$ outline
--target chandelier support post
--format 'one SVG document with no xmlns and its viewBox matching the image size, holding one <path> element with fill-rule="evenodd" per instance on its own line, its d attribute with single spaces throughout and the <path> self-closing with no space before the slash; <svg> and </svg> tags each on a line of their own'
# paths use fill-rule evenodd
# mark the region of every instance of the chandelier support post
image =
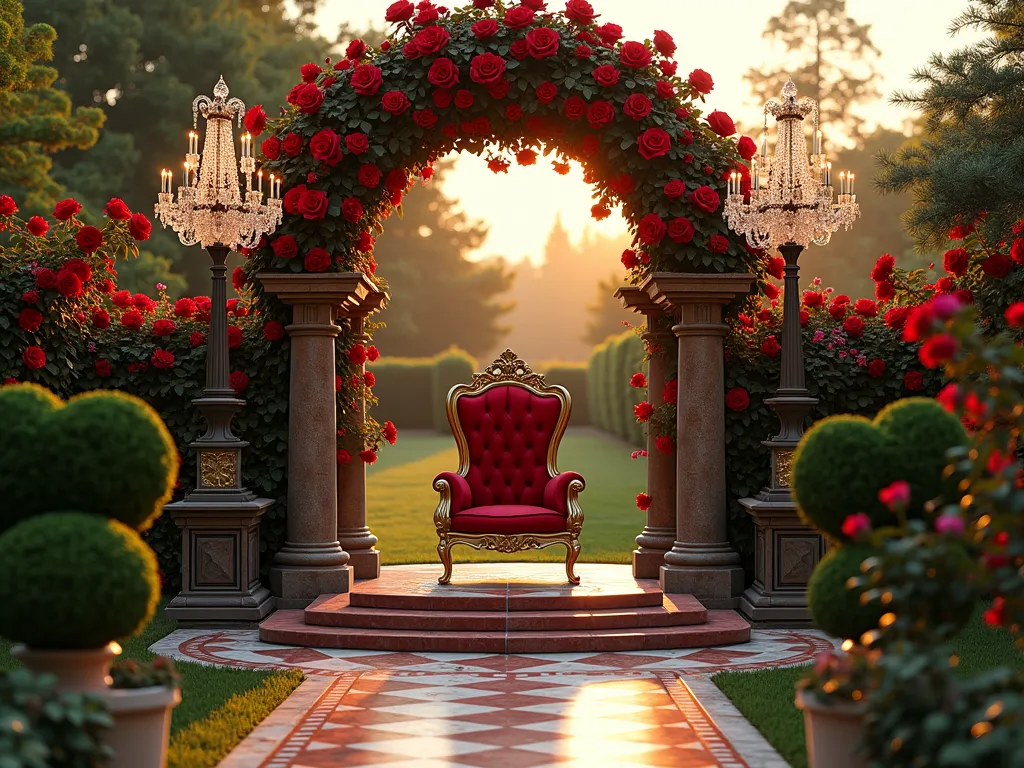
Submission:
<svg viewBox="0 0 1024 768">
<path fill-rule="evenodd" d="M 228 99 L 229 90 L 221 77 L 214 90 L 214 99 L 202 95 L 193 102 L 194 121 L 201 114 L 206 120 L 206 136 L 201 155 L 198 132 L 190 131 L 182 181 L 175 200 L 172 172 L 163 170 L 155 215 L 165 225 L 173 228 L 184 245 L 203 244 L 211 259 L 211 300 L 206 355 L 206 381 L 202 396 L 192 402 L 206 422 L 206 431 L 190 445 L 196 456 L 196 483 L 183 500 L 165 506 L 182 533 L 181 591 L 169 604 L 164 612 L 184 626 L 254 626 L 274 608 L 274 600 L 260 579 L 260 519 L 273 502 L 257 496 L 243 485 L 242 454 L 248 444 L 232 433 L 231 420 L 246 404 L 231 387 L 227 311 L 227 257 L 233 249 L 253 246 L 281 222 L 281 201 L 273 192 L 266 202 L 247 180 L 244 196 L 239 185 L 239 171 L 250 179 L 255 166 L 245 139 L 237 169 L 231 123 L 243 113 L 246 106 L 237 98 Z"/>
</svg>

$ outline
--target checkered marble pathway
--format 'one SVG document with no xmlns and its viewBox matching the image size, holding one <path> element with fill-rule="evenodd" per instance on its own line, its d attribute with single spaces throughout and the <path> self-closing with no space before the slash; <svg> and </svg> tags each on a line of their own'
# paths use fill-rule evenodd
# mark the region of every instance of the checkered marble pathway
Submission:
<svg viewBox="0 0 1024 768">
<path fill-rule="evenodd" d="M 833 645 L 823 634 L 808 630 L 754 630 L 749 643 L 725 647 L 638 652 L 510 655 L 375 652 L 302 648 L 260 643 L 256 631 L 177 630 L 154 645 L 152 651 L 180 659 L 245 668 L 301 669 L 308 677 L 304 684 L 220 764 L 225 768 L 319 768 L 330 766 L 533 768 L 537 766 L 673 766 L 677 768 L 785 768 L 786 764 L 707 678 L 715 672 L 800 664 Z"/>
</svg>

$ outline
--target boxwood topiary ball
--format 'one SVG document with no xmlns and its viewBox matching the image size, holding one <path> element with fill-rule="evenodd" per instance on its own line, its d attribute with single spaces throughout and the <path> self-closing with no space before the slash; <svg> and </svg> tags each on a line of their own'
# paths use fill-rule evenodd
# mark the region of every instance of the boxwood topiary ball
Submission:
<svg viewBox="0 0 1024 768">
<path fill-rule="evenodd" d="M 38 455 L 41 440 L 40 431 L 46 418 L 64 403 L 45 388 L 35 384 L 20 384 L 0 387 L 0 496 L 0 534 L 35 511 L 37 492 L 48 483 L 54 467 Z"/>
<path fill-rule="evenodd" d="M 145 530 L 162 511 L 162 507 L 170 498 L 177 478 L 178 456 L 174 443 L 164 423 L 152 408 L 142 400 L 119 392 L 97 391 L 77 396 L 47 421 L 44 432 L 47 452 L 56 462 L 43 497 L 41 511 L 72 508 L 114 518 L 138 530 Z"/>
<path fill-rule="evenodd" d="M 969 439 L 966 431 L 958 418 L 944 409 L 936 400 L 927 398 L 910 398 L 893 403 L 882 410 L 875 419 L 878 428 L 885 432 L 898 459 L 897 465 L 898 479 L 906 480 L 911 485 L 911 503 L 907 514 L 921 516 L 925 502 L 945 495 L 947 501 L 954 501 L 955 484 L 943 478 L 943 472 L 948 463 L 946 452 L 953 447 L 966 445 Z"/>
<path fill-rule="evenodd" d="M 79 512 L 60 512 L 33 517 L 17 524 L 0 537 L 0 635 L 38 649 L 82 649 L 103 647 L 109 642 L 133 635 L 150 621 L 160 595 L 157 560 L 153 552 L 132 529 L 115 520 Z"/>
<path fill-rule="evenodd" d="M 794 499 L 805 521 L 837 540 L 844 540 L 840 527 L 847 516 L 863 512 L 871 518 L 874 526 L 891 522 L 893 516 L 878 500 L 878 491 L 887 485 L 892 471 L 892 458 L 886 436 L 865 418 L 854 416 L 833 416 L 816 423 L 805 435 L 794 456 L 791 483 Z"/>
<path fill-rule="evenodd" d="M 879 619 L 886 610 L 876 601 L 865 606 L 860 603 L 861 588 L 847 589 L 847 579 L 862 575 L 861 564 L 864 560 L 879 553 L 874 548 L 860 545 L 848 545 L 832 549 L 820 562 L 810 577 L 807 590 L 808 609 L 815 626 L 829 634 L 839 638 L 856 640 L 865 632 L 877 628 Z"/>
</svg>

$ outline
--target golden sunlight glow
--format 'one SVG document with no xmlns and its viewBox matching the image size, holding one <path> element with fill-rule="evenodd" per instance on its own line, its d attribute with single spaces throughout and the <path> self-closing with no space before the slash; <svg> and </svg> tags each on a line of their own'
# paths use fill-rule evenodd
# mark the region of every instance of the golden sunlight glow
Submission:
<svg viewBox="0 0 1024 768">
<path fill-rule="evenodd" d="M 841 647 L 843 651 L 850 651 L 854 646 L 854 642 L 850 639 L 845 639 L 842 644 Z"/>
</svg>

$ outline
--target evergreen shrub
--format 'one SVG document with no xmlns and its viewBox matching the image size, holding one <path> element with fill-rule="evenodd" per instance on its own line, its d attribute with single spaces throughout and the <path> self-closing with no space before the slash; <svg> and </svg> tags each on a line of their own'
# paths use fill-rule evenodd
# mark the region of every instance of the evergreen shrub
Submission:
<svg viewBox="0 0 1024 768">
<path fill-rule="evenodd" d="M 476 360 L 466 352 L 453 347 L 433 358 L 431 368 L 432 384 L 431 388 L 432 396 L 431 410 L 433 414 L 433 430 L 444 434 L 451 431 L 447 416 L 447 395 L 456 384 L 471 384 L 473 375 L 478 369 Z"/>
<path fill-rule="evenodd" d="M 591 425 L 590 406 L 590 386 L 588 372 L 588 365 L 584 363 L 554 363 L 547 366 L 538 366 L 545 376 L 545 382 L 549 385 L 559 385 L 565 387 L 570 395 L 572 407 L 569 425 L 574 428 Z"/>
<path fill-rule="evenodd" d="M 834 548 L 823 558 L 813 572 L 807 588 L 808 611 L 816 627 L 835 637 L 857 641 L 864 633 L 876 628 L 879 620 L 885 609 L 878 601 L 867 601 L 865 605 L 861 599 L 863 588 L 850 588 L 848 582 L 863 575 L 862 562 L 879 554 L 874 548 L 860 545 L 847 545 Z"/>
</svg>

